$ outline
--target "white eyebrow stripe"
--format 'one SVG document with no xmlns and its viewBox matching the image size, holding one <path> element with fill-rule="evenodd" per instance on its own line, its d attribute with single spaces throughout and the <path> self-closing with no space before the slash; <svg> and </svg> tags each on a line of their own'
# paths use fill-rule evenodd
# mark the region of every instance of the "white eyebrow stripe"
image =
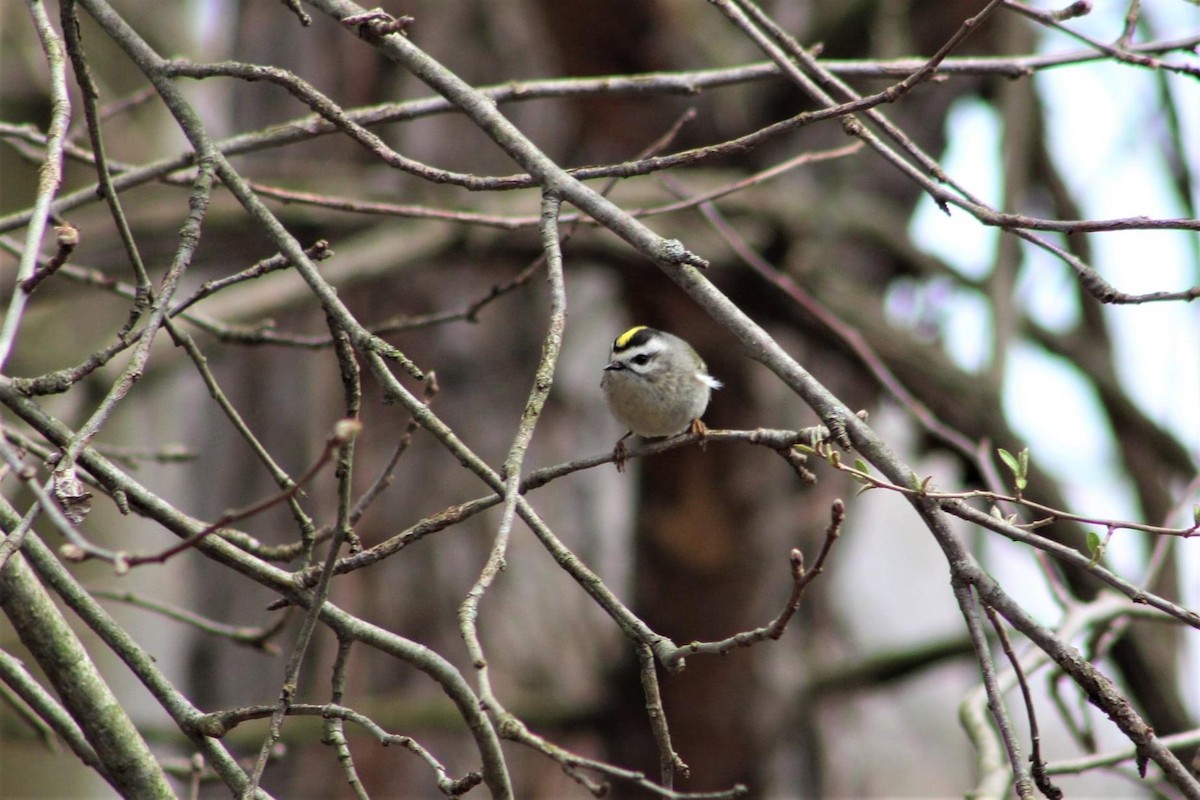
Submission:
<svg viewBox="0 0 1200 800">
<path fill-rule="evenodd" d="M 646 355 L 650 356 L 660 354 L 666 347 L 665 343 L 656 340 L 652 340 L 641 345 L 623 350 L 615 354 L 624 359 L 630 359 L 639 355 Z"/>
</svg>

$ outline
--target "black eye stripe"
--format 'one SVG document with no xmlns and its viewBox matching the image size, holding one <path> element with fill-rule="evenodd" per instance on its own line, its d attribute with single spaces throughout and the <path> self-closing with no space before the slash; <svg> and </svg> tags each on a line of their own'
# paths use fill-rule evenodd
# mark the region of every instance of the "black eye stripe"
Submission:
<svg viewBox="0 0 1200 800">
<path fill-rule="evenodd" d="M 641 366 L 647 364 L 651 359 L 651 354 L 642 353 L 635 356 L 631 359 L 632 363 Z"/>
</svg>

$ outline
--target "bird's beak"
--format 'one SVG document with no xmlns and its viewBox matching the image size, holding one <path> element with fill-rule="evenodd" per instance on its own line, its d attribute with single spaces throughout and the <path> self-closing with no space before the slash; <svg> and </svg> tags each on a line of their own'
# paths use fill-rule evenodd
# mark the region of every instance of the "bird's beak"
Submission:
<svg viewBox="0 0 1200 800">
<path fill-rule="evenodd" d="M 604 367 L 604 371 L 617 371 L 625 369 L 625 365 L 621 362 L 615 360 L 610 362 Z"/>
</svg>

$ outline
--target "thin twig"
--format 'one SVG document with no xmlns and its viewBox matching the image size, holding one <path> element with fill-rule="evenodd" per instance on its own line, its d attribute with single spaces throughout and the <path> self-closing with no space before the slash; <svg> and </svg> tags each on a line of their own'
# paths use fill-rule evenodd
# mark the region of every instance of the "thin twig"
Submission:
<svg viewBox="0 0 1200 800">
<path fill-rule="evenodd" d="M 1006 753 L 1011 774 L 1015 780 L 1018 794 L 1023 800 L 1032 800 L 1032 789 L 1021 748 L 1016 738 L 1007 709 L 1005 705 L 987 639 L 978 614 L 980 606 L 987 608 L 974 594 L 970 587 L 955 582 L 953 589 L 963 614 L 971 638 L 980 672 L 989 711 L 998 731 Z"/>
<path fill-rule="evenodd" d="M 1133 521 L 1094 517 L 1076 514 L 1035 502 L 1021 495 L 1008 495 L 989 490 L 970 490 L 958 492 L 943 492 L 930 487 L 927 482 L 920 482 L 914 487 L 900 486 L 877 477 L 855 466 L 846 465 L 839 457 L 826 458 L 834 468 L 847 473 L 867 488 L 887 490 L 910 496 L 918 496 L 949 502 L 981 499 L 995 505 L 1005 504 L 1027 508 L 1043 514 L 1043 518 L 1028 523 L 1017 523 L 1015 519 L 1008 519 L 1011 524 L 1026 530 L 1033 530 L 1058 521 L 1067 521 L 1104 527 L 1107 531 L 1130 530 L 1185 539 L 1200 535 L 1200 520 L 1186 527 L 1173 528 Z M 830 456 L 829 451 L 818 446 L 814 451 L 823 456 Z"/>
<path fill-rule="evenodd" d="M 811 569 L 806 569 L 801 551 L 794 548 L 789 555 L 792 577 L 792 588 L 789 598 L 780 614 L 767 625 L 718 641 L 705 643 L 694 642 L 679 648 L 674 656 L 676 660 L 693 654 L 714 654 L 723 655 L 738 647 L 748 647 L 768 639 L 775 640 L 779 639 L 799 607 L 802 593 L 808 585 L 823 572 L 826 559 L 834 543 L 838 538 L 845 519 L 845 508 L 842 500 L 835 500 L 831 507 L 831 521 L 826 531 L 822 547 Z"/>
<path fill-rule="evenodd" d="M 1115 45 L 1109 45 L 1087 36 L 1062 23 L 1067 18 L 1031 7 L 1015 0 L 1003 0 L 1005 7 L 1014 11 L 1047 27 L 1052 28 L 1086 44 L 1105 57 L 1115 61 L 1156 70 L 1173 72 L 1194 77 L 1200 77 L 1200 68 L 1189 64 L 1176 64 L 1142 54 L 1131 52 L 1120 46 L 1121 40 Z"/>
<path fill-rule="evenodd" d="M 32 275 L 19 282 L 20 289 L 28 294 L 32 293 L 42 281 L 54 274 L 66 261 L 79 243 L 79 230 L 69 223 L 64 223 L 55 227 L 57 248 L 55 255 L 48 260 L 37 265 Z"/>
<path fill-rule="evenodd" d="M 322 743 L 333 746 L 347 782 L 358 800 L 368 800 L 369 796 L 359 777 L 344 730 L 343 716 L 324 716 L 324 732 Z M 339 636 L 337 653 L 331 674 L 331 687 L 330 706 L 341 707 L 345 696 L 347 666 L 354 641 Z"/>
<path fill-rule="evenodd" d="M 34 0 L 27 1 L 39 42 L 45 55 L 49 72 L 50 120 L 46 137 L 46 152 L 39 168 L 35 200 L 29 212 L 28 226 L 15 282 L 19 285 L 34 276 L 37 258 L 54 199 L 62 182 L 63 148 L 70 121 L 71 107 L 66 83 L 65 56 L 63 43 L 51 25 L 43 4 Z M 4 371 L 16 341 L 29 295 L 29 291 L 13 291 L 0 329 L 0 374 Z"/>
<path fill-rule="evenodd" d="M 479 603 L 503 566 L 519 500 L 522 464 L 552 385 L 565 330 L 567 305 L 558 217 L 562 200 L 552 191 L 543 195 L 541 241 L 546 263 L 550 290 L 550 317 L 542 347 L 542 353 L 517 431 L 504 464 L 504 480 L 502 516 L 485 565 L 458 609 L 459 626 L 478 678 L 480 700 L 491 715 L 504 722 L 497 726 L 504 736 L 515 727 L 516 720 L 503 706 L 494 693 L 476 623 Z"/>
<path fill-rule="evenodd" d="M 143 555 L 119 554 L 121 561 L 128 566 L 135 566 L 147 563 L 162 563 L 181 552 L 191 548 L 212 534 L 234 523 L 259 514 L 276 505 L 290 501 L 302 490 L 303 486 L 317 474 L 333 459 L 334 453 L 357 435 L 362 427 L 356 420 L 341 420 L 335 427 L 333 432 L 326 441 L 323 451 L 303 475 L 282 490 L 242 508 L 225 512 L 221 517 L 170 547 L 153 554 Z"/>
<path fill-rule="evenodd" d="M 749 246 L 711 202 L 702 202 L 698 208 L 711 225 L 745 264 L 791 299 L 801 308 L 820 322 L 851 351 L 855 354 L 880 385 L 916 419 L 929 432 L 953 447 L 966 457 L 973 459 L 978 450 L 977 446 L 961 433 L 936 418 L 926 405 L 916 398 L 873 350 L 859 332 L 836 316 L 791 278 L 776 268 Z"/>
<path fill-rule="evenodd" d="M 78 454 L 91 440 L 108 419 L 145 371 L 156 334 L 167 319 L 167 306 L 192 260 L 199 243 L 203 221 L 208 209 L 213 182 L 213 164 L 202 159 L 189 201 L 187 218 L 179 233 L 179 244 L 169 269 L 160 281 L 157 294 L 151 304 L 151 313 L 135 346 L 128 364 L 95 411 L 80 428 L 70 445 L 64 450 L 61 462 L 55 468 L 60 472 L 72 469 Z"/>
<path fill-rule="evenodd" d="M 502 491 L 449 507 L 428 517 L 358 554 L 341 559 L 335 568 L 339 574 L 368 567 L 433 534 L 462 522 L 502 502 L 504 496 Z M 709 443 L 737 442 L 765 447 L 780 452 L 795 452 L 798 444 L 810 445 L 828 435 L 828 430 L 819 426 L 795 431 L 760 429 L 747 431 L 709 430 L 706 435 Z M 518 492 L 525 494 L 576 472 L 613 463 L 613 453 L 609 450 L 604 453 L 573 460 L 530 472 L 521 482 Z M 668 439 L 631 445 L 627 454 L 629 458 L 643 457 L 698 443 L 700 437 L 690 433 Z M 308 587 L 315 581 L 316 569 L 310 568 L 295 574 L 297 586 Z"/>
<path fill-rule="evenodd" d="M 143 597 L 133 592 L 101 589 L 88 589 L 93 597 L 125 603 L 151 611 L 204 632 L 227 639 L 237 644 L 260 650 L 270 655 L 277 655 L 280 651 L 278 646 L 271 640 L 281 632 L 286 621 L 286 615 L 278 615 L 275 621 L 268 625 L 253 627 L 229 625 L 207 618 L 188 609 L 164 602 Z"/>
<path fill-rule="evenodd" d="M 279 695 L 267 734 L 264 739 L 247 787 L 241 793 L 243 800 L 250 800 L 256 792 L 273 749 L 281 734 L 283 721 L 297 693 L 301 667 L 322 609 L 330 590 L 334 564 L 341 546 L 347 539 L 348 524 L 345 517 L 349 504 L 349 471 L 347 463 L 353 451 L 353 442 L 361 428 L 361 422 L 354 417 L 337 422 L 334 433 L 327 442 L 323 456 L 326 460 L 336 454 L 339 467 L 339 522 L 316 584 L 311 592 L 311 604 L 307 611 L 289 657 Z M 357 369 L 343 365 L 343 375 L 348 370 L 354 373 L 346 379 L 357 386 Z M 347 402 L 348 412 L 358 413 L 352 396 Z"/>
<path fill-rule="evenodd" d="M 710 0 L 765 52 L 796 85 L 841 119 L 848 133 L 860 138 L 883 158 L 920 186 L 948 213 L 951 205 L 962 208 L 983 224 L 998 227 L 1055 255 L 1075 271 L 1083 287 L 1101 303 L 1128 304 L 1168 301 L 1190 301 L 1200 296 L 1200 285 L 1178 292 L 1154 292 L 1136 296 L 1118 291 L 1100 276 L 1098 272 L 1067 251 L 1030 232 L 1034 230 L 1117 230 L 1125 222 L 1107 221 L 1094 225 L 1077 221 L 1045 221 L 996 211 L 946 175 L 936 162 L 875 108 L 890 97 L 888 90 L 868 97 L 861 97 L 821 65 L 812 53 L 802 47 L 784 30 L 760 10 L 752 0 Z M 964 23 L 950 41 L 956 45 L 1002 4 L 1012 5 L 1011 0 L 990 0 L 984 9 Z M 909 157 L 902 156 L 851 115 L 859 110 Z M 1200 230 L 1200 220 L 1181 220 L 1183 227 Z M 945 47 L 929 61 L 934 62 L 950 51 Z M 835 92 L 849 99 L 841 103 L 829 92 Z M 915 74 L 929 75 L 923 68 Z M 1138 221 L 1130 219 L 1129 224 L 1138 225 Z"/>
<path fill-rule="evenodd" d="M 1060 800 L 1063 793 L 1047 779 L 1044 769 L 1045 765 L 1042 757 L 1040 732 L 1038 726 L 1035 706 L 1026 677 L 1010 641 L 1002 621 L 991 607 L 984 606 L 984 610 L 1009 663 L 1021 691 L 1028 721 L 1031 746 L 1030 762 L 1034 785 L 1050 800 Z M 1032 798 L 1032 788 L 1029 784 L 1029 780 L 1022 768 L 1017 777 L 1017 794 L 1023 798 Z"/>
<path fill-rule="evenodd" d="M 286 269 L 292 265 L 287 257 L 278 253 L 247 268 L 227 277 L 207 281 L 191 295 L 171 308 L 170 317 L 177 317 L 192 305 L 228 287 L 257 278 L 275 271 Z M 320 239 L 303 251 L 315 263 L 332 257 L 333 252 L 326 240 Z"/>
<path fill-rule="evenodd" d="M 1080 774 L 1102 767 L 1111 766 L 1126 761 L 1135 760 L 1138 756 L 1137 748 L 1132 746 L 1101 753 L 1097 753 L 1082 757 L 1051 762 L 1045 768 L 1047 775 Z M 1189 731 L 1163 736 L 1160 741 L 1168 748 L 1182 753 L 1200 745 L 1200 728 Z"/>
<path fill-rule="evenodd" d="M 34 497 L 36 501 L 21 518 L 19 523 L 8 530 L 0 545 L 0 570 L 21 547 L 34 522 L 41 514 L 45 514 L 55 528 L 73 548 L 85 546 L 86 542 L 73 523 L 60 507 L 51 493 L 54 483 L 53 478 L 44 485 L 36 479 L 36 472 L 22 462 L 21 455 L 12 449 L 6 440 L 0 440 L 0 458 L 4 463 Z"/>
<path fill-rule="evenodd" d="M 122 335 L 133 329 L 151 301 L 151 282 L 117 193 L 113 187 L 101 128 L 97 103 L 99 92 L 91 73 L 90 64 L 84 52 L 75 2 L 64 2 L 61 9 L 61 19 L 68 52 L 80 87 L 87 127 L 98 179 L 99 192 L 108 204 L 114 226 L 125 252 L 135 279 L 136 286 L 135 301 L 130 310 L 129 318 L 122 329 Z"/>
<path fill-rule="evenodd" d="M 595 78 L 563 78 L 480 87 L 479 92 L 498 104 L 593 95 L 697 94 L 709 89 L 777 78 L 780 70 L 770 61 L 727 68 Z M 996 75 L 1011 78 L 1028 77 L 1042 70 L 1100 60 L 1106 57 L 1094 49 L 1049 54 L 947 59 L 938 66 L 936 75 Z M 337 131 L 336 127 L 316 116 L 291 120 L 264 131 L 242 134 L 218 142 L 219 150 L 229 156 L 300 142 Z M 416 119 L 453 110 L 454 105 L 443 97 L 433 97 L 346 111 L 352 120 L 365 126 Z M 832 74 L 850 77 L 904 77 L 921 68 L 926 59 L 858 60 L 821 60 L 820 64 Z M 131 168 L 113 180 L 118 192 L 190 167 L 193 161 L 189 154 Z M 1144 43 L 1129 49 L 1133 53 L 1151 54 L 1194 49 L 1200 41 L 1196 35 Z M 586 178 L 645 173 L 696 161 L 692 160 L 641 165 L 615 165 L 580 175 Z M 63 197 L 52 206 L 58 214 L 96 200 L 96 187 L 86 187 Z M 0 124 L 0 135 L 41 144 L 45 141 L 30 126 Z M 30 211 L 0 217 L 0 233 L 29 223 Z M 729 151 L 724 148 L 705 150 L 705 160 L 719 158 Z M 751 140 L 730 142 L 730 147 L 751 147 Z M 527 187 L 533 184 L 527 176 L 518 186 Z M 505 185 L 498 188 L 517 188 L 518 184 Z"/>
<path fill-rule="evenodd" d="M 676 771 L 684 778 L 690 777 L 690 769 L 675 750 L 672 744 L 667 719 L 660 692 L 654 655 L 652 650 L 644 644 L 639 644 L 636 648 L 638 658 L 640 679 L 646 701 L 647 715 L 659 754 L 660 778 L 661 785 L 667 789 L 673 789 Z"/>
</svg>

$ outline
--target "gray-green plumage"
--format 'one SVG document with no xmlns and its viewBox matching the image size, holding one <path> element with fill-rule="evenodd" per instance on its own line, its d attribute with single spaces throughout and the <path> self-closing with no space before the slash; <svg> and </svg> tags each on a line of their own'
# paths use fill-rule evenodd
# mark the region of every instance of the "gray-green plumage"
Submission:
<svg viewBox="0 0 1200 800">
<path fill-rule="evenodd" d="M 663 437 L 681 433 L 702 416 L 710 400 L 712 390 L 721 387 L 720 382 L 710 376 L 702 359 L 686 341 L 669 333 L 640 326 L 626 331 L 614 341 L 609 361 L 602 376 L 601 386 L 613 416 L 632 433 L 645 437 Z"/>
</svg>

